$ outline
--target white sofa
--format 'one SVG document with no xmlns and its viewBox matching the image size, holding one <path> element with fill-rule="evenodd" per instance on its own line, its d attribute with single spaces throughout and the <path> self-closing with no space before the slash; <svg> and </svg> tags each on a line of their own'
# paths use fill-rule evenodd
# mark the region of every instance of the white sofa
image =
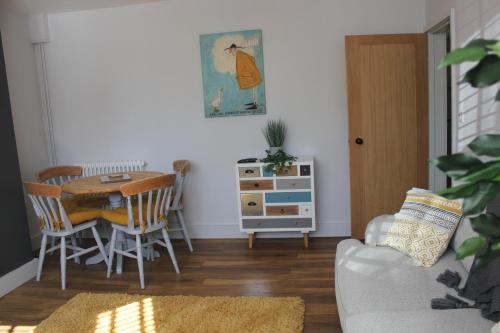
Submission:
<svg viewBox="0 0 500 333">
<path fill-rule="evenodd" d="M 417 267 L 409 257 L 391 248 L 374 246 L 383 240 L 394 218 L 391 214 L 375 218 L 368 225 L 365 236 L 365 244 L 357 240 L 351 239 L 341 241 L 338 245 L 335 263 L 335 287 L 338 310 L 344 333 L 425 333 L 431 332 L 448 333 L 489 333 L 493 325 L 491 321 L 484 319 L 476 309 L 434 310 L 430 308 L 431 298 L 443 297 L 448 293 L 456 295 L 454 291 L 436 281 L 437 276 L 447 269 L 458 272 L 462 278 L 462 285 L 464 284 L 473 259 L 467 257 L 465 261 L 455 261 L 455 250 L 462 242 L 474 234 L 468 220 L 464 220 L 458 229 L 449 249 L 432 268 Z"/>
</svg>

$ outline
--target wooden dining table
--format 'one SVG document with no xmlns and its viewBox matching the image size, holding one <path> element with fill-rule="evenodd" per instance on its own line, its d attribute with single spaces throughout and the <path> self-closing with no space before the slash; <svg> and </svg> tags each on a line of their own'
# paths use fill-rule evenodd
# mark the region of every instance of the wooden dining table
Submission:
<svg viewBox="0 0 500 333">
<path fill-rule="evenodd" d="M 132 179 L 125 181 L 102 183 L 101 178 L 106 175 L 99 175 L 74 179 L 66 182 L 62 186 L 62 192 L 77 195 L 87 195 L 91 194 L 98 195 L 108 195 L 110 209 L 118 208 L 123 206 L 123 198 L 120 191 L 121 186 L 130 182 L 149 178 L 163 175 L 166 173 L 149 171 L 137 171 L 133 172 L 124 172 Z M 91 257 L 86 260 L 86 265 L 93 265 L 105 261 L 101 253 Z M 117 267 L 116 272 L 121 275 L 122 269 L 122 257 L 120 254 L 117 258 Z M 123 241 L 128 247 L 135 246 L 135 241 L 128 244 L 130 240 L 124 239 L 117 239 L 117 242 Z M 109 241 L 105 246 L 105 250 L 109 251 Z M 155 252 L 155 256 L 159 256 L 159 253 Z"/>
</svg>

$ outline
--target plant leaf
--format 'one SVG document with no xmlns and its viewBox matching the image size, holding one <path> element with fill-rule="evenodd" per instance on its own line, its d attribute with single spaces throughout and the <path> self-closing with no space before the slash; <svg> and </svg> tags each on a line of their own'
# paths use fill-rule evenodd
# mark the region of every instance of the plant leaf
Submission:
<svg viewBox="0 0 500 333">
<path fill-rule="evenodd" d="M 500 251 L 500 240 L 496 240 L 491 246 L 491 249 L 494 251 Z"/>
<path fill-rule="evenodd" d="M 459 260 L 464 259 L 465 257 L 473 255 L 481 249 L 486 243 L 486 238 L 485 238 L 481 236 L 477 236 L 477 237 L 470 238 L 464 241 L 461 246 L 457 249 L 456 255 L 456 259 Z"/>
<path fill-rule="evenodd" d="M 462 176 L 466 174 L 472 167 L 476 166 L 480 166 L 483 164 L 480 160 L 475 157 L 461 153 L 443 156 L 442 156 L 431 161 L 435 166 L 449 176 L 453 178 Z"/>
<path fill-rule="evenodd" d="M 482 181 L 484 182 L 479 182 L 476 191 L 469 196 L 464 197 L 463 210 L 465 215 L 473 215 L 478 214 L 483 212 L 489 202 L 495 198 L 500 189 L 500 185 L 495 182 Z"/>
<path fill-rule="evenodd" d="M 465 47 L 481 47 L 486 48 L 489 46 L 496 44 L 499 41 L 492 39 L 475 39 L 468 43 Z"/>
<path fill-rule="evenodd" d="M 500 57 L 500 41 L 495 42 L 497 43 L 491 44 L 486 45 L 487 48 L 493 51 L 496 55 Z"/>
<path fill-rule="evenodd" d="M 496 134 L 485 134 L 479 136 L 472 141 L 468 146 L 472 151 L 478 155 L 484 155 L 489 156 L 496 157 L 500 156 L 500 135 Z"/>
<path fill-rule="evenodd" d="M 456 180 L 461 182 L 465 182 L 469 183 L 476 182 L 483 180 L 494 180 L 500 173 L 500 161 L 493 161 L 486 163 L 479 167 L 474 167 L 467 173 L 463 176 L 457 178 Z"/>
<path fill-rule="evenodd" d="M 469 196 L 473 194 L 477 189 L 478 185 L 474 183 L 470 184 L 464 184 L 451 187 L 443 190 L 438 193 L 440 195 L 447 198 L 452 199 L 464 198 Z"/>
<path fill-rule="evenodd" d="M 500 88 L 499 91 L 498 90 L 497 94 L 495 98 L 495 101 L 499 101 L 500 103 Z"/>
<path fill-rule="evenodd" d="M 485 87 L 490 86 L 500 81 L 500 57 L 494 54 L 491 54 L 484 56 L 478 64 L 467 72 L 461 83 L 467 82 L 473 87 L 477 88 L 481 88 Z"/>
<path fill-rule="evenodd" d="M 500 218 L 494 214 L 488 213 L 486 214 L 482 214 L 478 216 L 474 217 L 470 219 L 473 230 L 482 235 L 482 236 L 493 237 L 500 237 Z"/>
<path fill-rule="evenodd" d="M 481 59 L 486 56 L 487 52 L 484 47 L 477 47 L 471 46 L 473 47 L 467 47 L 456 49 L 452 51 L 445 56 L 440 64 L 439 63 L 438 69 L 441 69 L 451 65 L 458 64 L 468 61 L 477 61 Z"/>
</svg>

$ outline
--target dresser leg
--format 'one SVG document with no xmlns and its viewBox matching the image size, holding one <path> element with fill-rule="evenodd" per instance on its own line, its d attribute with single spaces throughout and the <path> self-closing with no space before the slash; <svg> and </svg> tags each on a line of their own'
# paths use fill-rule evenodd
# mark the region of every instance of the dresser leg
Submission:
<svg viewBox="0 0 500 333">
<path fill-rule="evenodd" d="M 303 235 L 304 241 L 304 246 L 305 248 L 309 248 L 309 235 L 308 233 L 304 233 Z"/>
<path fill-rule="evenodd" d="M 249 249 L 252 249 L 253 247 L 253 243 L 255 239 L 255 234 L 253 233 L 249 234 L 248 235 L 248 245 Z"/>
</svg>

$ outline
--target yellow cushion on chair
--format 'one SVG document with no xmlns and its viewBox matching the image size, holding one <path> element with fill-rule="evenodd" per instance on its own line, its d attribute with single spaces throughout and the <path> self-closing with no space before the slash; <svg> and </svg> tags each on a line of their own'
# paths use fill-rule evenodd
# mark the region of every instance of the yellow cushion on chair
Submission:
<svg viewBox="0 0 500 333">
<path fill-rule="evenodd" d="M 126 208 L 117 208 L 115 209 L 103 209 L 101 214 L 102 218 L 114 223 L 127 226 L 128 224 L 128 212 Z M 139 214 L 138 210 L 135 206 L 133 209 L 134 219 L 134 225 L 139 227 Z M 145 203 L 143 206 L 142 212 L 144 224 L 147 224 L 147 206 Z M 166 221 L 165 216 L 160 216 L 160 220 Z M 152 210 L 151 215 L 153 219 L 153 212 Z"/>
<path fill-rule="evenodd" d="M 79 200 L 74 200 L 73 198 L 69 198 L 62 201 L 63 206 L 67 214 L 70 221 L 73 225 L 81 224 L 81 223 L 97 219 L 102 217 L 102 210 L 97 208 L 88 207 L 79 205 Z"/>
</svg>

